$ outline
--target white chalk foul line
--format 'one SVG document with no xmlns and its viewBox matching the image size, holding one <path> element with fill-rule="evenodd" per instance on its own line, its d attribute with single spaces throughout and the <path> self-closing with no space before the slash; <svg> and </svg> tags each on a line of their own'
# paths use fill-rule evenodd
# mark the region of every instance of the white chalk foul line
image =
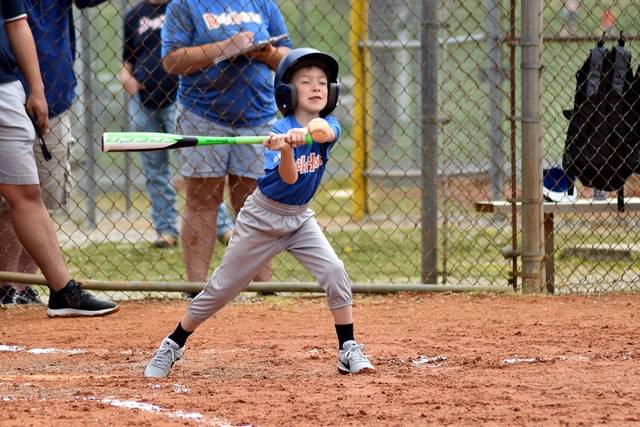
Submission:
<svg viewBox="0 0 640 427">
<path fill-rule="evenodd" d="M 194 421 L 201 423 L 205 422 L 216 427 L 233 427 L 233 424 L 221 419 L 214 417 L 205 420 L 205 416 L 197 412 L 177 411 L 172 411 L 164 409 L 157 405 L 143 402 L 139 402 L 132 400 L 120 400 L 112 397 L 108 397 L 101 400 L 101 402 L 116 407 L 128 409 L 139 410 L 169 417 Z M 94 398 L 87 398 L 87 400 L 97 400 Z"/>
<path fill-rule="evenodd" d="M 559 356 L 553 356 L 519 357 L 517 356 L 506 358 L 501 362 L 506 365 L 520 364 L 543 363 L 548 363 L 558 361 L 574 361 L 585 362 L 590 360 L 590 358 L 586 356 L 566 356 L 563 355 Z"/>
<path fill-rule="evenodd" d="M 434 367 L 438 367 L 442 366 L 444 362 L 448 360 L 448 356 L 440 355 L 431 357 L 422 355 L 415 359 L 411 360 L 412 366 L 416 367 L 425 366 L 433 368 Z"/>
<path fill-rule="evenodd" d="M 0 352 L 25 352 L 35 354 L 52 354 L 56 353 L 67 354 L 79 354 L 86 353 L 86 350 L 76 349 L 67 349 L 45 348 L 35 348 L 27 349 L 22 346 L 14 346 L 4 345 L 0 344 Z"/>
</svg>

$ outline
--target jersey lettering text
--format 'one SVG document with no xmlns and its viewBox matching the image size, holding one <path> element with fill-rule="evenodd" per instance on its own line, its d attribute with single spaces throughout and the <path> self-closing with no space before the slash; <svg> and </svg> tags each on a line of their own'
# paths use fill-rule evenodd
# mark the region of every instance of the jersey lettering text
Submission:
<svg viewBox="0 0 640 427">
<path fill-rule="evenodd" d="M 323 163 L 321 156 L 315 153 L 311 153 L 308 158 L 304 155 L 297 159 L 296 160 L 296 167 L 299 174 L 312 173 L 320 167 Z"/>
</svg>

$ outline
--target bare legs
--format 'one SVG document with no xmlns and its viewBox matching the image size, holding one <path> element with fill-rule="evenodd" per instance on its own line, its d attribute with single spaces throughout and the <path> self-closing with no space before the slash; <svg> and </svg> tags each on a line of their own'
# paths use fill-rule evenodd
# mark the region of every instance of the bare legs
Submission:
<svg viewBox="0 0 640 427">
<path fill-rule="evenodd" d="M 203 282 L 207 280 L 209 266 L 214 249 L 216 237 L 216 224 L 217 210 L 223 198 L 224 178 L 194 178 L 188 177 L 185 179 L 187 196 L 181 235 L 182 245 L 182 254 L 188 280 L 194 282 Z"/>
<path fill-rule="evenodd" d="M 33 274 L 37 272 L 38 267 L 34 260 L 24 248 L 18 239 L 14 231 L 10 213 L 8 209 L 0 214 L 0 250 L 0 271 L 14 271 Z M 18 283 L 13 283 L 12 286 L 19 292 L 25 291 L 29 285 Z"/>
<path fill-rule="evenodd" d="M 0 194 L 8 201 L 10 208 L 8 213 L 16 235 L 21 244 L 31 256 L 46 278 L 51 289 L 55 291 L 62 289 L 68 282 L 70 278 L 49 213 L 42 202 L 39 185 L 16 185 L 0 184 Z M 4 239 L 0 246 L 0 253 L 5 253 L 8 249 L 4 246 L 12 244 Z"/>
<path fill-rule="evenodd" d="M 332 315 L 334 319 L 334 323 L 337 325 L 345 325 L 353 323 L 352 306 L 348 305 L 335 309 L 331 310 Z"/>
</svg>

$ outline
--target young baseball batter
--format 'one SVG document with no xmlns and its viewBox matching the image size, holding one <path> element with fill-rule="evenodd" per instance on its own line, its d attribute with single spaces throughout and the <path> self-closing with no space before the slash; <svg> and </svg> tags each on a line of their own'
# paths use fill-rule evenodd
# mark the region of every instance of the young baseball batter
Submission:
<svg viewBox="0 0 640 427">
<path fill-rule="evenodd" d="M 337 141 L 341 128 L 336 119 L 329 115 L 337 105 L 338 87 L 337 81 L 338 63 L 331 56 L 309 48 L 291 50 L 280 62 L 275 73 L 274 86 L 277 106 L 285 117 L 273 126 L 274 134 L 263 144 L 270 150 L 266 156 L 265 173 L 258 181 L 258 188 L 246 201 L 237 219 L 234 234 L 219 265 L 201 293 L 194 298 L 174 332 L 165 338 L 143 372 L 146 377 L 166 377 L 174 363 L 182 356 L 187 338 L 202 323 L 217 312 L 245 288 L 260 269 L 278 253 L 288 251 L 314 275 L 327 296 L 329 307 L 333 316 L 339 343 L 338 358 L 339 373 L 361 373 L 374 368 L 363 352 L 364 346 L 354 340 L 351 286 L 343 262 L 339 259 L 317 223 L 309 204 L 320 183 L 331 148 Z M 307 133 L 313 137 L 313 144 L 304 144 Z"/>
</svg>

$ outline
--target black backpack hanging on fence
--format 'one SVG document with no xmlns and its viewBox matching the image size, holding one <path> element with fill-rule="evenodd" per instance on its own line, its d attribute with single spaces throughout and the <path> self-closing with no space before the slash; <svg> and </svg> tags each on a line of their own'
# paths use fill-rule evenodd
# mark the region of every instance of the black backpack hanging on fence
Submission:
<svg viewBox="0 0 640 427">
<path fill-rule="evenodd" d="M 563 168 L 571 179 L 579 179 L 583 185 L 599 190 L 618 192 L 618 208 L 622 212 L 624 200 L 624 184 L 627 179 L 639 166 L 635 148 L 638 139 L 636 133 L 637 114 L 632 107 L 635 101 L 633 94 L 634 78 L 631 66 L 631 53 L 624 47 L 625 41 L 621 33 L 618 45 L 609 50 L 604 47 L 604 41 L 600 40 L 576 75 L 576 91 L 573 110 L 564 110 L 565 116 L 570 119 L 563 157 Z"/>
<path fill-rule="evenodd" d="M 629 92 L 627 97 L 630 101 L 631 105 L 631 110 L 628 114 L 628 119 L 627 121 L 630 128 L 630 139 L 632 146 L 632 162 L 635 166 L 634 173 L 640 173 L 640 64 L 637 69 Z"/>
</svg>

